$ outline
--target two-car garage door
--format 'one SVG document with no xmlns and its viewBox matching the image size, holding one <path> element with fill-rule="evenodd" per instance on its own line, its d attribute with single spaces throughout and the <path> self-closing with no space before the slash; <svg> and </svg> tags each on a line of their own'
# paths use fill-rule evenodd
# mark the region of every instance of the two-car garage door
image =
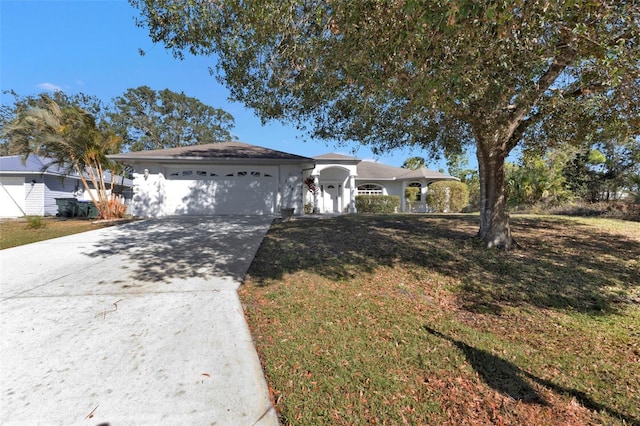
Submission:
<svg viewBox="0 0 640 426">
<path fill-rule="evenodd" d="M 277 167 L 259 166 L 244 166 L 240 167 L 224 166 L 185 166 L 167 169 L 164 192 L 166 198 L 164 202 L 168 214 L 181 215 L 245 214 L 249 215 L 274 213 L 277 200 Z"/>
</svg>

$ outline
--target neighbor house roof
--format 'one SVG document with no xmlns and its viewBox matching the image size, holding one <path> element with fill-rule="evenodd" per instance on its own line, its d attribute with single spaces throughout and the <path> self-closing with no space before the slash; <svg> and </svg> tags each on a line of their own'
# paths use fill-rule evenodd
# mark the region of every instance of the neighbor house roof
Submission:
<svg viewBox="0 0 640 426">
<path fill-rule="evenodd" d="M 67 176 L 74 178 L 79 178 L 79 175 L 73 169 L 61 167 L 57 164 L 53 164 L 51 159 L 33 154 L 30 154 L 26 159 L 22 156 L 18 155 L 0 157 L 0 175 L 42 175 Z M 131 180 L 126 178 L 122 181 L 122 176 L 115 175 L 117 184 L 121 183 L 125 186 L 131 186 Z M 111 183 L 111 174 L 109 170 L 104 170 L 105 183 Z M 89 177 L 85 172 L 85 177 Z"/>
<path fill-rule="evenodd" d="M 63 175 L 67 174 L 65 170 L 57 165 L 53 164 L 50 165 L 51 160 L 37 155 L 31 154 L 26 159 L 20 155 L 6 156 L 0 157 L 0 174 L 35 174 L 40 175 L 45 173 L 52 175 Z"/>
<path fill-rule="evenodd" d="M 222 143 L 217 143 L 170 148 L 166 149 L 133 152 L 111 155 L 109 157 L 114 160 L 121 161 L 199 161 L 249 161 L 253 160 L 264 161 L 274 160 L 288 162 L 314 161 L 309 158 L 276 150 L 240 142 L 224 142 Z"/>
</svg>

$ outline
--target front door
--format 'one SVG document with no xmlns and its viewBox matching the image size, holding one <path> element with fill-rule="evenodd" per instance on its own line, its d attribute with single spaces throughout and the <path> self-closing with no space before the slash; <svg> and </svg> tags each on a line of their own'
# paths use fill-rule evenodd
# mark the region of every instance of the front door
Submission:
<svg viewBox="0 0 640 426">
<path fill-rule="evenodd" d="M 339 203 L 340 204 L 338 185 L 329 184 L 325 186 L 324 197 L 324 212 L 329 213 L 340 213 Z"/>
</svg>

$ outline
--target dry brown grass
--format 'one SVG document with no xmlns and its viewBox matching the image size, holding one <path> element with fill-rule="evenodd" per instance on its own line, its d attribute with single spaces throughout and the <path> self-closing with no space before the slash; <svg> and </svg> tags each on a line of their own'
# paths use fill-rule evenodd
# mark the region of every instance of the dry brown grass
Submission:
<svg viewBox="0 0 640 426">
<path fill-rule="evenodd" d="M 31 243 L 101 228 L 110 225 L 107 222 L 95 223 L 87 219 L 47 218 L 43 218 L 42 221 L 43 226 L 36 228 L 30 227 L 28 219 L 10 219 L 0 220 L 0 249 L 4 249 Z"/>
<path fill-rule="evenodd" d="M 640 412 L 640 224 L 613 220 L 546 217 L 514 217 L 512 223 L 522 249 L 507 253 L 485 250 L 475 238 L 478 217 L 466 215 L 409 215 L 369 216 L 351 215 L 328 220 L 298 220 L 274 225 L 261 247 L 240 292 L 282 423 L 299 425 L 332 424 L 537 424 L 556 425 L 601 424 L 639 424 Z"/>
</svg>

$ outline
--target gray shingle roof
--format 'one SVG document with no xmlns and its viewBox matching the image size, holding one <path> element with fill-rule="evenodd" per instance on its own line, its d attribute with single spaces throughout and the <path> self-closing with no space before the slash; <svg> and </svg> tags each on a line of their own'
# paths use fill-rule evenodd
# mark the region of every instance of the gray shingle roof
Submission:
<svg viewBox="0 0 640 426">
<path fill-rule="evenodd" d="M 326 153 L 328 154 L 317 155 L 319 156 L 314 156 L 313 159 L 320 160 L 344 160 L 361 161 L 354 157 L 345 155 L 337 153 Z"/>
<path fill-rule="evenodd" d="M 441 173 L 425 168 L 413 170 L 382 164 L 377 162 L 364 160 L 357 164 L 357 176 L 358 180 L 366 179 L 395 180 L 429 179 L 442 180 L 458 180 L 457 178 Z"/>
<path fill-rule="evenodd" d="M 425 168 L 424 167 L 416 170 L 411 170 L 399 177 L 400 180 L 419 179 L 427 179 L 450 180 L 459 180 L 458 178 L 445 174 Z"/>
<path fill-rule="evenodd" d="M 406 173 L 406 169 L 403 169 L 396 167 L 372 161 L 365 160 L 357 164 L 357 177 L 359 180 L 366 179 L 376 179 L 393 180 L 397 179 L 400 174 Z"/>
<path fill-rule="evenodd" d="M 172 148 L 167 149 L 132 152 L 108 156 L 115 160 L 136 160 L 140 161 L 149 160 L 268 160 L 291 161 L 313 161 L 309 158 L 271 149 L 239 142 L 225 142 L 218 143 Z"/>
</svg>

